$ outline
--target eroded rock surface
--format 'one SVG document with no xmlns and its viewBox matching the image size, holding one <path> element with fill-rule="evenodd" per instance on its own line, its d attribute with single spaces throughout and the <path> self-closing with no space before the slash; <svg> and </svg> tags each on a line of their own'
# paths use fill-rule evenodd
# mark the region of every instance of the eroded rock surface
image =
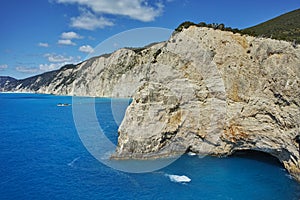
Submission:
<svg viewBox="0 0 300 200">
<path fill-rule="evenodd" d="M 4 85 L 1 90 L 18 91 L 72 95 L 108 97 L 133 97 L 133 101 L 128 108 L 124 119 L 119 129 L 118 147 L 113 157 L 124 159 L 128 158 L 145 159 L 180 154 L 188 151 L 203 155 L 211 155 L 224 156 L 229 155 L 238 150 L 256 150 L 266 152 L 278 158 L 295 178 L 300 180 L 299 146 L 294 138 L 300 134 L 299 124 L 300 118 L 300 47 L 294 47 L 288 42 L 262 38 L 256 38 L 213 29 L 194 27 L 192 26 L 178 33 L 174 33 L 168 41 L 140 50 L 121 49 L 109 55 L 97 57 L 83 62 L 74 67 L 69 67 L 50 73 L 51 77 L 39 76 L 26 80 Z"/>
<path fill-rule="evenodd" d="M 191 27 L 175 35 L 161 48 L 161 54 L 156 58 L 157 62 L 151 66 L 152 70 L 166 78 L 157 80 L 153 78 L 138 89 L 119 129 L 119 145 L 115 157 L 144 159 L 159 156 L 176 154 L 190 151 L 204 155 L 215 155 L 220 156 L 229 155 L 238 150 L 256 150 L 266 152 L 278 158 L 293 176 L 299 180 L 299 156 L 298 145 L 294 139 L 299 133 L 300 109 L 299 111 L 300 99 L 299 81 L 300 73 L 300 53 L 299 48 L 295 48 L 288 42 L 257 38 L 202 28 Z"/>
</svg>

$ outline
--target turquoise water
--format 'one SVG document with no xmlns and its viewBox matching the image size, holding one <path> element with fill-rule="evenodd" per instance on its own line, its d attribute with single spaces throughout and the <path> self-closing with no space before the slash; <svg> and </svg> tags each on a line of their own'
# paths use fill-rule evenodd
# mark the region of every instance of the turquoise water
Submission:
<svg viewBox="0 0 300 200">
<path fill-rule="evenodd" d="M 193 157 L 185 155 L 170 165 L 157 171 L 149 173 L 135 174 L 122 172 L 109 168 L 90 155 L 80 140 L 75 127 L 72 114 L 72 106 L 58 107 L 57 103 L 72 103 L 72 97 L 29 94 L 0 94 L 0 121 L 1 125 L 0 134 L 0 199 L 78 199 L 82 200 L 91 199 L 207 199 L 300 199 L 300 184 L 291 179 L 288 174 L 274 158 L 261 154 L 245 155 L 241 154 L 228 158 L 207 157 L 203 158 Z M 96 102 L 96 109 L 99 120 L 109 138 L 116 142 L 118 125 L 114 122 L 110 109 L 112 100 L 98 98 Z M 184 175 L 190 178 L 192 182 L 184 183 L 171 181 L 170 175 Z"/>
</svg>

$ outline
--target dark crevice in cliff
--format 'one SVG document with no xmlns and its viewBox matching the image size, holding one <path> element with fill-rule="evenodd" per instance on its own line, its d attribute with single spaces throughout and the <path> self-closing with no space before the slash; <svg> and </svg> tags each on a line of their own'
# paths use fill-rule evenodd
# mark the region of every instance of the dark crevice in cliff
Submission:
<svg viewBox="0 0 300 200">
<path fill-rule="evenodd" d="M 270 112 L 266 111 L 264 112 L 258 112 L 249 116 L 250 117 L 257 118 L 258 115 L 264 115 L 270 117 L 270 119 L 272 119 L 276 124 L 281 125 L 282 125 L 282 124 L 278 118 L 273 114 Z"/>
<path fill-rule="evenodd" d="M 284 98 L 282 94 L 279 93 L 274 91 L 271 89 L 270 89 L 274 96 L 277 100 L 277 102 L 275 102 L 275 105 L 284 106 L 290 106 L 290 102 L 285 98 Z"/>
<path fill-rule="evenodd" d="M 170 140 L 175 137 L 175 136 L 178 132 L 178 129 L 177 129 L 173 132 L 168 132 L 162 133 L 161 140 L 160 139 L 160 144 L 163 144 L 163 147 L 166 143 L 166 142 Z"/>
<path fill-rule="evenodd" d="M 281 123 L 276 117 L 276 116 L 269 112 L 267 112 L 266 115 L 270 117 L 272 120 L 276 122 L 276 124 L 281 125 Z"/>
</svg>

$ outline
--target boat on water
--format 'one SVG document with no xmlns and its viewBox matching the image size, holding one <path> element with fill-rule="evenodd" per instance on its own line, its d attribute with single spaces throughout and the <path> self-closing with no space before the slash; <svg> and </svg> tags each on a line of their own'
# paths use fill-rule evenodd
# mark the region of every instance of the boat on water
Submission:
<svg viewBox="0 0 300 200">
<path fill-rule="evenodd" d="M 67 103 L 58 103 L 57 106 L 60 107 L 71 106 L 71 104 Z"/>
</svg>

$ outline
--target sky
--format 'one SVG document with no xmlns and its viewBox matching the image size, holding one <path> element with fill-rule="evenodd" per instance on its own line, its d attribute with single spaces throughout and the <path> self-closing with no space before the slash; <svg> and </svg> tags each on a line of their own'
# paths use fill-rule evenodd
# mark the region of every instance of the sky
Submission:
<svg viewBox="0 0 300 200">
<path fill-rule="evenodd" d="M 254 0 L 250 1 L 232 0 L 118 0 L 0 0 L 0 76 L 9 76 L 21 79 L 52 70 L 58 69 L 66 64 L 75 64 L 100 53 L 108 53 L 124 46 L 142 46 L 156 40 L 161 41 L 166 40 L 174 29 L 182 22 L 187 21 L 213 23 L 223 23 L 227 26 L 241 29 L 255 25 L 280 15 L 300 8 L 300 0 Z M 96 51 L 100 44 L 102 51 Z M 123 44 L 120 40 L 130 42 Z M 128 37 L 125 33 L 130 33 Z"/>
</svg>

